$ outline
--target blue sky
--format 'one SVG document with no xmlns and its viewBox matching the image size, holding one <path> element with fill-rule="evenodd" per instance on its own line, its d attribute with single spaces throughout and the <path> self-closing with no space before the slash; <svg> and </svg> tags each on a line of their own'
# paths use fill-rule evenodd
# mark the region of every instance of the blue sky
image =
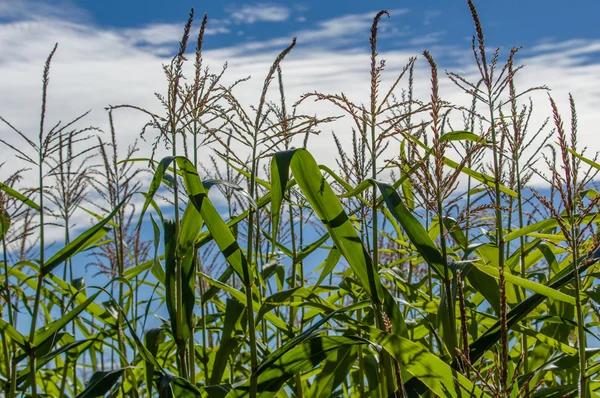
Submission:
<svg viewBox="0 0 600 398">
<path fill-rule="evenodd" d="M 320 21 L 331 19 L 350 13 L 357 14 L 383 9 L 407 9 L 407 13 L 400 17 L 392 15 L 395 24 L 415 35 L 444 31 L 440 41 L 445 44 L 472 36 L 472 25 L 466 1 L 459 0 L 439 1 L 364 1 L 354 0 L 250 2 L 210 1 L 187 1 L 168 2 L 155 0 L 144 1 L 132 0 L 123 2 L 118 0 L 66 2 L 59 0 L 45 2 L 56 7 L 79 9 L 88 21 L 99 26 L 116 28 L 141 27 L 151 24 L 181 23 L 192 6 L 198 14 L 208 13 L 213 25 L 226 26 L 230 32 L 218 36 L 207 42 L 207 48 L 232 45 L 249 40 L 263 40 L 292 33 L 297 30 L 316 25 Z M 581 1 L 573 5 L 557 0 L 532 0 L 528 1 L 509 0 L 505 1 L 476 1 L 490 44 L 506 46 L 518 45 L 531 46 L 540 42 L 570 39 L 590 39 L 599 37 L 596 27 L 597 16 L 600 11 L 600 3 L 593 1 Z M 270 8 L 280 11 L 272 13 L 271 20 L 248 23 L 249 18 L 232 19 L 232 13 L 250 9 Z M 232 23 L 227 25 L 220 23 L 226 19 Z"/>
</svg>

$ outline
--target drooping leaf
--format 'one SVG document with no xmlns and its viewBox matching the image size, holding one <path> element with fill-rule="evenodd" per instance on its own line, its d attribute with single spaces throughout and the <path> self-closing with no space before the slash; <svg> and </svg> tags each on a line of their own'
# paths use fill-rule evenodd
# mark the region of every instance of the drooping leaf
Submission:
<svg viewBox="0 0 600 398">
<path fill-rule="evenodd" d="M 118 204 L 108 216 L 70 242 L 56 253 L 43 264 L 40 273 L 43 275 L 47 275 L 55 268 L 62 263 L 90 245 L 96 242 L 104 236 L 108 232 L 104 227 L 116 214 L 128 199 L 128 197 Z"/>
<path fill-rule="evenodd" d="M 296 149 L 288 151 L 276 153 L 273 157 L 271 164 L 272 209 L 277 209 L 283 201 L 284 191 L 289 178 L 288 170 L 291 170 L 301 191 L 306 197 L 315 212 L 327 229 L 336 246 L 352 268 L 358 279 L 375 302 L 380 302 L 382 285 L 377 276 L 375 267 L 359 236 L 339 200 L 319 170 L 316 162 L 310 153 L 304 149 Z"/>
<path fill-rule="evenodd" d="M 513 284 L 548 297 L 565 302 L 569 304 L 575 305 L 575 298 L 559 291 L 527 279 L 522 278 L 511 274 L 508 270 L 505 270 L 504 275 L 506 281 Z M 499 278 L 499 270 L 496 268 L 482 265 L 474 261 L 473 265 L 483 272 L 496 278 Z"/>
<path fill-rule="evenodd" d="M 0 183 L 0 189 L 10 196 L 22 202 L 31 208 L 35 210 L 40 211 L 40 209 L 39 205 L 32 200 L 27 197 L 9 186 L 1 182 Z"/>
<path fill-rule="evenodd" d="M 236 300 L 231 299 L 227 299 L 224 322 L 219 346 L 212 369 L 210 380 L 210 384 L 215 385 L 220 384 L 222 380 L 228 363 L 234 350 L 244 341 L 235 334 L 242 335 L 242 324 L 245 318 L 244 316 L 246 308 L 243 304 Z"/>
<path fill-rule="evenodd" d="M 231 231 L 218 212 L 208 197 L 208 193 L 201 181 L 196 169 L 190 161 L 183 157 L 177 157 L 175 160 L 181 171 L 189 199 L 194 205 L 202 217 L 215 242 L 229 263 L 240 277 L 246 287 L 251 283 L 251 274 L 250 265 Z"/>
<path fill-rule="evenodd" d="M 152 328 L 145 333 L 144 340 L 145 346 L 152 355 L 156 356 L 158 350 L 158 346 L 164 338 L 164 332 L 163 328 Z M 152 396 L 153 384 L 154 379 L 155 369 L 154 365 L 150 362 L 144 360 L 145 376 L 146 388 L 148 392 L 148 396 L 151 397 Z"/>
<path fill-rule="evenodd" d="M 442 278 L 446 278 L 444 266 L 444 261 L 441 254 L 423 226 L 416 218 L 406 207 L 395 189 L 389 184 L 383 182 L 373 181 L 371 182 L 377 185 L 383 197 L 388 208 L 397 221 L 401 224 L 407 235 L 410 241 L 416 248 L 423 258 L 434 271 Z"/>
<path fill-rule="evenodd" d="M 356 361 L 357 355 L 357 349 L 355 345 L 346 350 L 339 350 L 328 357 L 307 393 L 307 396 L 318 398 L 327 398 L 331 397 L 336 388 L 344 382 L 352 367 Z"/>
<path fill-rule="evenodd" d="M 104 396 L 118 381 L 126 370 L 132 368 L 130 367 L 106 371 L 96 371 L 89 380 L 84 391 L 77 395 L 77 398 L 92 398 Z"/>
</svg>

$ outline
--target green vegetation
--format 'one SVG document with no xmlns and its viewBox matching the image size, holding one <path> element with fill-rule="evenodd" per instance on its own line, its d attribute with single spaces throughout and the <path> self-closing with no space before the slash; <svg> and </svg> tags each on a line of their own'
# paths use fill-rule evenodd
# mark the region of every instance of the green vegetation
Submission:
<svg viewBox="0 0 600 398">
<path fill-rule="evenodd" d="M 467 108 L 444 101 L 436 62 L 427 50 L 422 54 L 431 69 L 431 96 L 427 102 L 413 97 L 414 58 L 410 59 L 390 88 L 379 85 L 385 64 L 377 55 L 377 28 L 386 11 L 376 14 L 371 31 L 370 98 L 353 100 L 345 95 L 310 92 L 291 107 L 284 94 L 284 59 L 294 49 L 295 40 L 273 61 L 255 107 L 246 107 L 234 97 L 243 80 L 225 87 L 221 72 L 213 75 L 203 66 L 202 49 L 207 18 L 203 19 L 195 50 L 193 76 L 183 76 L 193 17 L 191 12 L 177 55 L 163 68 L 168 86 L 165 94 L 156 94 L 164 113 L 157 114 L 133 105 L 108 106 L 110 134 L 96 134 L 97 128 L 78 128 L 85 115 L 50 128 L 44 123 L 53 49 L 44 67 L 40 127 L 37 136 L 26 135 L 2 117 L 4 132 L 20 136 L 22 146 L 0 137 L 5 149 L 30 165 L 30 171 L 19 170 L 0 184 L 1 289 L 0 324 L 0 388 L 4 396 L 251 397 L 531 397 L 596 396 L 600 390 L 598 334 L 598 215 L 600 195 L 591 187 L 600 165 L 583 155 L 577 144 L 577 115 L 572 97 L 568 129 L 551 96 L 552 127 L 529 125 L 533 104 L 524 100 L 529 92 L 546 88 L 519 89 L 516 85 L 515 47 L 502 65 L 499 50 L 489 53 L 475 6 L 468 0 L 476 31 L 472 51 L 480 75 L 475 82 L 450 71 L 446 76 L 473 99 Z M 313 100 L 334 104 L 353 125 L 351 148 L 343 147 L 340 132 L 333 133 L 338 152 L 337 171 L 317 163 L 306 147 L 317 128 L 338 118 L 297 114 L 301 104 Z M 135 144 L 120 159 L 114 117 L 126 112 L 144 112 L 149 118 L 142 135 L 155 134 L 152 153 L 137 159 Z M 109 284 L 94 287 L 72 277 L 74 266 L 107 276 Z M 85 231 L 74 233 L 73 214 L 85 210 L 97 224 Z M 49 248 L 45 232 L 51 224 L 64 229 L 64 246 Z M 547 195 L 529 186 L 536 173 L 547 182 Z M 22 176 L 34 172 L 38 178 L 35 188 L 24 186 Z M 172 155 L 155 160 L 157 149 L 168 147 Z M 267 101 L 269 89 L 281 99 L 275 103 Z M 152 315 L 160 307 L 165 317 Z M 537 145 L 533 158 L 525 156 Z"/>
</svg>

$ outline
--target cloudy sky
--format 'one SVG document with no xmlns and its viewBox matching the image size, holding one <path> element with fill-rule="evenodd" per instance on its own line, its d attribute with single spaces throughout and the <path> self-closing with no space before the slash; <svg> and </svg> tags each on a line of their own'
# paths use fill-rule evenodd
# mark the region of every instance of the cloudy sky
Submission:
<svg viewBox="0 0 600 398">
<path fill-rule="evenodd" d="M 124 1 L 0 0 L 0 115 L 32 138 L 37 133 L 43 63 L 55 43 L 60 43 L 52 65 L 47 125 L 51 126 L 60 120 L 67 121 L 84 112 L 91 110 L 83 125 L 93 125 L 107 130 L 106 106 L 126 103 L 161 111 L 153 92 L 166 92 L 161 65 L 176 53 L 183 26 L 191 7 L 196 7 L 196 30 L 205 11 L 209 16 L 204 56 L 206 65 L 216 72 L 228 61 L 228 68 L 224 76 L 225 84 L 250 75 L 250 80 L 237 88 L 237 95 L 244 104 L 257 104 L 263 79 L 277 54 L 297 36 L 298 44 L 282 64 L 289 103 L 294 102 L 305 92 L 345 93 L 356 103 L 367 102 L 369 87 L 369 30 L 374 16 L 380 9 L 387 9 L 392 17 L 382 19 L 378 44 L 381 57 L 388 61 L 381 88 L 387 89 L 410 57 L 429 49 L 441 69 L 457 72 L 476 81 L 476 69 L 470 47 L 474 30 L 466 0 L 432 1 L 296 1 L 262 2 Z M 595 28 L 600 3 L 595 1 L 577 2 L 578 6 L 566 7 L 564 2 L 539 0 L 494 2 L 476 1 L 486 36 L 486 44 L 491 47 L 501 46 L 504 58 L 512 46 L 524 45 L 516 63 L 527 65 L 516 80 L 519 88 L 547 85 L 566 117 L 568 92 L 574 93 L 579 114 L 580 142 L 589 147 L 588 154 L 600 150 L 599 126 L 600 86 L 600 32 Z M 331 130 L 338 132 L 345 143 L 350 141 L 350 122 L 344 119 L 323 128 L 323 134 L 311 142 L 310 148 L 320 162 L 331 164 Z M 136 139 L 146 118 L 132 111 L 124 111 L 116 115 L 116 129 L 123 148 Z M 428 63 L 420 56 L 416 63 L 415 95 L 427 101 L 430 86 Z M 462 105 L 468 105 L 469 99 L 443 76 L 439 93 L 443 99 Z M 534 95 L 536 106 L 532 126 L 539 125 L 550 114 L 546 93 Z M 307 113 L 330 117 L 340 113 L 318 103 L 306 102 L 301 110 Z M 18 146 L 18 138 L 4 126 L 0 126 L 0 137 Z M 0 148 L 0 160 L 13 162 L 9 149 Z M 142 156 L 149 155 L 149 144 L 142 144 Z"/>
<path fill-rule="evenodd" d="M 176 52 L 183 25 L 191 7 L 196 7 L 197 29 L 203 12 L 208 12 L 209 20 L 205 48 L 206 64 L 217 72 L 226 61 L 230 64 L 223 81 L 232 82 L 247 75 L 252 78 L 238 90 L 239 99 L 248 104 L 257 103 L 262 82 L 275 56 L 297 36 L 298 45 L 283 64 L 288 99 L 293 102 L 303 93 L 316 90 L 327 93 L 344 92 L 356 102 L 366 102 L 369 85 L 369 30 L 373 16 L 381 9 L 389 9 L 391 16 L 380 23 L 379 47 L 381 56 L 387 60 L 387 69 L 383 76 L 383 89 L 389 86 L 408 57 L 430 50 L 441 69 L 458 72 L 474 80 L 476 69 L 470 49 L 473 28 L 467 3 L 461 0 L 392 2 L 388 1 L 289 1 L 252 3 L 220 1 L 205 2 L 119 1 L 64 1 L 0 0 L 0 114 L 23 131 L 35 134 L 43 63 L 55 42 L 60 43 L 52 67 L 48 114 L 49 126 L 59 120 L 67 120 L 87 110 L 92 112 L 85 122 L 106 129 L 105 105 L 128 103 L 159 111 L 158 104 L 152 93 L 166 91 L 161 66 Z M 565 7 L 564 2 L 533 0 L 525 2 L 512 0 L 503 2 L 477 1 L 489 47 L 502 46 L 504 56 L 512 46 L 524 45 L 517 62 L 526 65 L 518 80 L 519 88 L 547 85 L 560 106 L 566 110 L 567 94 L 572 91 L 577 101 L 582 139 L 592 152 L 600 149 L 596 128 L 600 119 L 596 110 L 600 104 L 600 34 L 594 27 L 600 4 L 592 1 L 581 2 L 579 6 Z M 135 139 L 144 120 L 140 115 L 126 112 L 117 116 L 117 131 L 124 144 Z M 429 87 L 427 63 L 421 56 L 417 62 L 415 89 L 417 97 L 427 99 Z M 441 98 L 466 105 L 466 99 L 452 83 L 445 79 L 441 83 Z M 327 160 L 328 133 L 310 147 L 319 159 Z M 538 94 L 535 120 L 540 122 L 549 115 L 547 97 Z M 307 103 L 303 111 L 324 116 L 336 114 L 318 104 Z M 346 120 L 325 128 L 325 133 L 349 129 Z M 4 127 L 0 127 L 0 134 L 9 141 L 17 140 Z"/>
</svg>

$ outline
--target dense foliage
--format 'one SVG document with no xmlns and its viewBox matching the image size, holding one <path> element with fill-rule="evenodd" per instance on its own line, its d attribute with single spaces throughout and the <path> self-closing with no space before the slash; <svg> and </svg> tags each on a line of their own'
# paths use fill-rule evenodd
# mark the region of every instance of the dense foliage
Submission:
<svg viewBox="0 0 600 398">
<path fill-rule="evenodd" d="M 597 340 L 600 298 L 595 281 L 599 257 L 596 218 L 600 196 L 592 186 L 600 167 L 577 148 L 577 115 L 572 98 L 568 128 L 550 96 L 552 120 L 540 126 L 529 126 L 533 107 L 526 94 L 546 87 L 521 90 L 515 84 L 517 48 L 501 63 L 499 50 L 488 51 L 476 8 L 468 1 L 475 25 L 472 51 L 480 75 L 476 82 L 449 71 L 445 75 L 473 99 L 469 105 L 450 104 L 441 98 L 437 65 L 427 50 L 422 54 L 431 71 L 431 96 L 426 102 L 413 97 L 414 58 L 410 59 L 391 87 L 379 87 L 385 64 L 377 55 L 377 28 L 384 11 L 375 16 L 371 31 L 370 98 L 353 100 L 345 95 L 311 92 L 291 106 L 284 96 L 283 59 L 293 50 L 295 40 L 273 61 L 255 107 L 246 107 L 234 97 L 240 81 L 228 86 L 203 66 L 202 51 L 207 16 L 202 22 L 193 59 L 193 75 L 183 77 L 193 17 L 186 24 L 178 53 L 164 69 L 168 90 L 156 96 L 164 112 L 160 114 L 132 105 L 108 106 L 109 140 L 92 128 L 78 128 L 85 115 L 50 128 L 44 123 L 53 49 L 44 66 L 40 133 L 28 136 L 3 118 L 3 155 L 11 152 L 31 167 L 11 174 L 0 186 L 1 287 L 0 326 L 0 386 L 4 396 L 289 397 L 464 397 L 468 396 L 531 397 L 593 396 L 600 391 L 598 349 L 587 340 Z M 335 105 L 353 125 L 351 133 L 334 132 L 338 155 L 336 169 L 318 164 L 306 147 L 319 127 L 338 118 L 300 115 L 303 103 L 314 100 Z M 135 144 L 119 155 L 113 118 L 124 112 L 143 112 L 150 120 L 142 129 L 146 139 L 153 134 L 153 152 L 137 159 Z M 104 274 L 110 282 L 102 286 L 73 277 L 73 267 L 87 267 L 89 275 Z M 44 234 L 50 225 L 64 229 L 63 247 L 48 247 Z M 73 215 L 84 210 L 97 224 L 83 232 L 73 229 Z M 35 172 L 37 187 L 27 187 L 20 177 Z M 537 174 L 547 187 L 534 189 L 529 182 Z M 344 147 L 339 135 L 352 133 L 352 147 Z M 166 146 L 172 155 L 155 160 L 155 153 Z M 15 145 L 5 134 L 18 135 L 24 144 Z M 212 156 L 198 156 L 209 147 Z"/>
</svg>

